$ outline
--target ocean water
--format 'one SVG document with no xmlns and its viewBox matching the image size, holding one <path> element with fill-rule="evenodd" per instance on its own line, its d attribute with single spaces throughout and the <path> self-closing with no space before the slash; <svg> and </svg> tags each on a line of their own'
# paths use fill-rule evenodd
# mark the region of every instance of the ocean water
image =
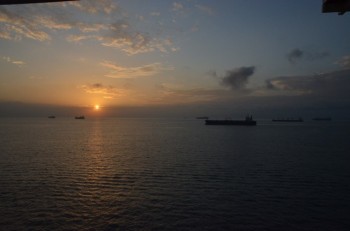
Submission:
<svg viewBox="0 0 350 231">
<path fill-rule="evenodd" d="M 285 230 L 350 230 L 350 123 L 333 121 L 294 123 L 277 123 L 259 121 L 257 127 L 224 126 L 205 126 L 202 120 L 182 119 L 132 119 L 110 118 L 75 120 L 71 118 L 0 118 L 0 230 Z"/>
</svg>

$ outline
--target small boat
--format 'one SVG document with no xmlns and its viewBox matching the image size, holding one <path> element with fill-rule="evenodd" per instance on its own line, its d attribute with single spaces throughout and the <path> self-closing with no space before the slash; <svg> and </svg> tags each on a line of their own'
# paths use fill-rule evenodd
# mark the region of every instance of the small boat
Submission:
<svg viewBox="0 0 350 231">
<path fill-rule="evenodd" d="M 76 116 L 75 119 L 85 119 L 85 117 L 83 116 Z"/>
<path fill-rule="evenodd" d="M 286 118 L 288 119 L 272 119 L 273 122 L 303 122 L 303 119 L 301 118 L 293 118 L 295 119 L 291 118 Z"/>
<path fill-rule="evenodd" d="M 210 119 L 205 120 L 205 125 L 236 125 L 251 126 L 255 126 L 257 124 L 256 121 L 253 120 L 252 116 L 246 116 L 245 120 L 233 120 L 229 119 L 221 120 L 208 120 Z"/>
<path fill-rule="evenodd" d="M 50 119 L 53 119 L 57 117 L 53 115 L 52 115 L 47 117 Z"/>
</svg>

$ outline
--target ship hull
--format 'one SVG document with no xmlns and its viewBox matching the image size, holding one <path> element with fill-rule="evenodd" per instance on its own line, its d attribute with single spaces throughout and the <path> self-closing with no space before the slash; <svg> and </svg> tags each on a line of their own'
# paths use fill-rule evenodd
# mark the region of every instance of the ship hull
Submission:
<svg viewBox="0 0 350 231">
<path fill-rule="evenodd" d="M 248 126 L 254 126 L 256 125 L 256 121 L 250 120 L 249 121 L 245 120 L 205 120 L 205 124 L 208 125 L 231 125 Z"/>
</svg>

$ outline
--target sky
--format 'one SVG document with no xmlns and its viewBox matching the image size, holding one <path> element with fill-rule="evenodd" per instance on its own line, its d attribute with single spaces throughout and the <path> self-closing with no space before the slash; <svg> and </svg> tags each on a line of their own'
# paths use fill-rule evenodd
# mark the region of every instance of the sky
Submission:
<svg viewBox="0 0 350 231">
<path fill-rule="evenodd" d="M 350 119 L 350 31 L 348 27 L 350 14 L 321 13 L 322 0 L 283 0 L 181 0 L 81 0 L 77 2 L 0 6 L 0 116 L 47 115 L 52 113 L 69 115 L 78 113 L 90 115 L 149 116 L 165 115 L 170 116 L 223 116 L 253 114 L 265 118 L 277 116 L 336 116 Z"/>
</svg>

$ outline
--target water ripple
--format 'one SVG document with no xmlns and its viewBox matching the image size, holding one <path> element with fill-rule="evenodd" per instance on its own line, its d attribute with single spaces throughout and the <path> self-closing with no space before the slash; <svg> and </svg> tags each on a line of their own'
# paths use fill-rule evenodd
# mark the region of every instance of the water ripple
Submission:
<svg viewBox="0 0 350 231">
<path fill-rule="evenodd" d="M 267 125 L 251 129 L 239 128 L 209 128 L 195 121 L 182 121 L 124 120 L 112 119 L 84 121 L 85 124 L 67 120 L 45 121 L 30 119 L 18 126 L 15 121 L 0 124 L 0 208 L 0 230 L 7 230 L 346 230 L 350 225 L 347 215 L 350 207 L 348 196 L 350 190 L 348 165 L 350 160 L 345 151 L 349 148 L 347 140 L 342 138 L 347 130 L 337 127 L 325 129 L 325 133 L 303 126 L 288 128 Z M 331 132 L 329 140 L 323 138 Z"/>
</svg>

